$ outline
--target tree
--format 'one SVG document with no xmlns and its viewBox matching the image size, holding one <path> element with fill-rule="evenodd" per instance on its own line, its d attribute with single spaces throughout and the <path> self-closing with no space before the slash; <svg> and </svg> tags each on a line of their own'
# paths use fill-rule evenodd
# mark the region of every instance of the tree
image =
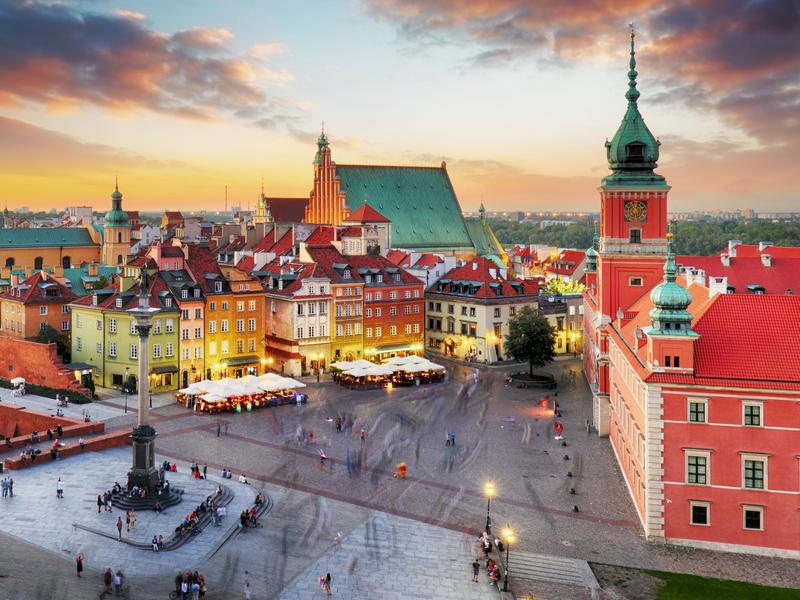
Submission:
<svg viewBox="0 0 800 600">
<path fill-rule="evenodd" d="M 534 368 L 541 368 L 555 358 L 554 345 L 554 331 L 547 319 L 529 307 L 525 307 L 509 320 L 509 332 L 505 340 L 505 349 L 515 360 L 529 363 L 530 372 L 532 376 Z"/>
<path fill-rule="evenodd" d="M 55 343 L 57 348 L 57 353 L 63 361 L 68 362 L 70 357 L 70 353 L 67 344 L 66 337 L 51 326 L 46 323 L 40 330 L 34 341 L 44 344 Z"/>
<path fill-rule="evenodd" d="M 548 281 L 544 289 L 545 294 L 565 295 L 570 294 L 579 294 L 585 290 L 585 285 L 579 282 L 567 281 L 556 278 L 548 280 Z"/>
</svg>

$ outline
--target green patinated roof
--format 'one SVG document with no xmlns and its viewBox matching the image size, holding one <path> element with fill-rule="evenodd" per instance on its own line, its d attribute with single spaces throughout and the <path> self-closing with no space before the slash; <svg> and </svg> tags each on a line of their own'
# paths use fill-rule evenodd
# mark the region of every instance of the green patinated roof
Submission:
<svg viewBox="0 0 800 600">
<path fill-rule="evenodd" d="M 659 156 L 660 143 L 651 133 L 638 109 L 638 100 L 640 93 L 637 88 L 637 76 L 634 43 L 634 32 L 631 33 L 628 89 L 625 96 L 628 101 L 627 110 L 620 125 L 611 141 L 606 141 L 607 159 L 613 173 L 603 179 L 603 186 L 608 187 L 638 185 L 636 186 L 661 187 L 666 186 L 665 179 L 654 172 Z"/>
<path fill-rule="evenodd" d="M 465 225 L 478 255 L 489 258 L 503 253 L 502 248 L 497 241 L 488 224 L 483 220 L 478 220 L 470 219 L 465 221 Z"/>
<path fill-rule="evenodd" d="M 689 328 L 693 317 L 687 310 L 692 300 L 691 294 L 687 289 L 676 282 L 676 274 L 677 270 L 672 249 L 672 236 L 671 233 L 668 237 L 668 250 L 667 259 L 664 266 L 664 281 L 651 291 L 650 298 L 655 307 L 649 312 L 652 322 L 652 328 L 648 333 L 659 335 L 663 334 L 670 335 L 698 335 Z M 677 325 L 678 328 L 666 329 L 666 324 Z"/>
<path fill-rule="evenodd" d="M 0 229 L 0 248 L 37 247 L 60 247 L 91 246 L 95 245 L 87 229 L 80 227 L 74 228 L 34 228 Z"/>
<path fill-rule="evenodd" d="M 127 213 L 122 208 L 122 195 L 117 186 L 111 196 L 112 200 L 112 209 L 105 214 L 105 226 L 109 227 L 116 226 L 124 227 L 129 225 L 129 218 Z"/>
<path fill-rule="evenodd" d="M 341 190 L 347 193 L 346 203 L 352 212 L 366 203 L 392 221 L 392 245 L 396 247 L 436 249 L 451 248 L 472 248 L 473 244 L 462 215 L 460 206 L 445 167 L 417 167 L 342 165 L 336 164 L 336 173 L 341 182 Z"/>
<path fill-rule="evenodd" d="M 88 274 L 88 268 L 78 268 L 76 267 L 64 269 L 64 276 L 71 284 L 71 290 L 79 296 L 86 296 L 90 291 L 85 288 L 84 283 L 89 282 L 97 281 L 100 276 L 105 276 L 108 282 L 112 275 L 118 271 L 116 266 L 98 265 L 98 277 L 90 277 Z"/>
</svg>

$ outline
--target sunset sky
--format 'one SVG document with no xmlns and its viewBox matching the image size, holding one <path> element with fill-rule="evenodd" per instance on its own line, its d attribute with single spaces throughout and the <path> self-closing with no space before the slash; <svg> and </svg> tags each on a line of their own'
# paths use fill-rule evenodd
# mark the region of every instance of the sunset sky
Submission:
<svg viewBox="0 0 800 600">
<path fill-rule="evenodd" d="M 796 0 L 706 0 L 694 2 L 573 0 L 569 2 L 526 0 L 301 0 L 285 1 L 183 0 L 59 2 L 0 0 L 0 204 L 45 208 L 84 204 L 105 208 L 117 173 L 127 209 L 221 209 L 227 183 L 230 204 L 254 204 L 263 179 L 267 195 L 307 195 L 312 184 L 314 144 L 323 120 L 337 163 L 436 165 L 445 159 L 463 208 L 471 211 L 483 200 L 489 210 L 597 210 L 597 184 L 607 171 L 603 142 L 613 135 L 625 110 L 628 21 L 636 21 L 640 109 L 663 147 L 659 170 L 672 186 L 670 210 L 752 207 L 763 210 L 800 210 L 800 3 Z"/>
</svg>

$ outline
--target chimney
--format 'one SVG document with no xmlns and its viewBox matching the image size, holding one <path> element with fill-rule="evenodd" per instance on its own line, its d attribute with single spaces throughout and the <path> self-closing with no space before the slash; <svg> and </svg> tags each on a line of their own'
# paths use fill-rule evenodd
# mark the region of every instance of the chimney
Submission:
<svg viewBox="0 0 800 600">
<path fill-rule="evenodd" d="M 493 268 L 490 268 L 489 271 L 490 276 L 492 279 L 496 279 L 497 277 L 497 270 Z"/>
<path fill-rule="evenodd" d="M 771 267 L 771 255 L 765 253 L 760 255 L 762 264 L 765 267 Z"/>
<path fill-rule="evenodd" d="M 759 252 L 763 252 L 766 248 L 773 245 L 773 243 L 769 241 L 760 241 L 758 246 L 759 250 Z"/>
<path fill-rule="evenodd" d="M 728 253 L 730 257 L 736 257 L 736 247 L 741 244 L 741 240 L 729 240 L 728 245 Z"/>
<path fill-rule="evenodd" d="M 720 255 L 720 258 L 723 266 L 728 267 L 730 266 L 730 258 L 729 254 L 725 253 L 724 253 Z"/>
<path fill-rule="evenodd" d="M 98 265 L 95 263 L 91 263 L 88 265 L 87 272 L 88 276 L 93 277 L 99 276 L 98 275 Z"/>
</svg>

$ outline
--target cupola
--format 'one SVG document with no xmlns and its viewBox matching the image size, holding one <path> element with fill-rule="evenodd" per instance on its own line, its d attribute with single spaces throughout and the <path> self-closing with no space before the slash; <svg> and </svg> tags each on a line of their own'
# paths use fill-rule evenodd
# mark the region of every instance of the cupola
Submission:
<svg viewBox="0 0 800 600">
<path fill-rule="evenodd" d="M 105 227 L 128 227 L 129 223 L 128 214 L 122 208 L 122 195 L 118 188 L 118 181 L 115 184 L 115 191 L 111 194 L 112 204 L 112 208 L 105 214 Z"/>
<path fill-rule="evenodd" d="M 590 273 L 595 273 L 597 270 L 597 253 L 596 248 L 599 242 L 599 234 L 597 221 L 594 226 L 593 244 L 586 250 L 586 260 L 587 258 L 585 272 Z"/>
<path fill-rule="evenodd" d="M 691 294 L 687 289 L 676 282 L 676 274 L 677 270 L 672 245 L 672 234 L 668 232 L 668 250 L 667 259 L 664 266 L 664 281 L 652 290 L 650 298 L 654 305 L 649 314 L 652 321 L 652 328 L 648 331 L 648 335 L 698 335 L 691 330 L 692 315 L 687 311 L 692 299 Z"/>
<path fill-rule="evenodd" d="M 640 93 L 637 88 L 637 77 L 634 40 L 635 34 L 631 25 L 630 44 L 630 55 L 628 77 L 628 88 L 625 95 L 628 103 L 626 112 L 619 127 L 611 141 L 606 141 L 607 160 L 613 173 L 602 180 L 605 184 L 656 183 L 665 183 L 664 177 L 654 173 L 659 156 L 660 143 L 651 133 L 638 109 L 638 100 Z"/>
</svg>

